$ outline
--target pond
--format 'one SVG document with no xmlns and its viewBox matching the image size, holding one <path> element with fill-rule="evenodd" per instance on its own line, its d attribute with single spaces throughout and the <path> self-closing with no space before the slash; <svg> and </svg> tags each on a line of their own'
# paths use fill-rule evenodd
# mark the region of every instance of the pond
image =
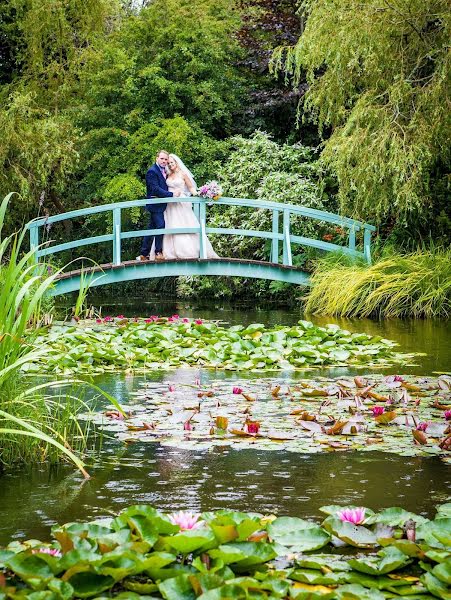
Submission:
<svg viewBox="0 0 451 600">
<path fill-rule="evenodd" d="M 376 509 L 397 505 L 431 518 L 434 505 L 448 499 L 451 476 L 448 464 L 437 458 L 401 457 L 394 454 L 343 452 L 312 454 L 296 454 L 282 450 L 234 450 L 229 447 L 218 447 L 205 451 L 195 451 L 142 442 L 126 445 L 114 439 L 107 439 L 99 456 L 91 456 L 89 469 L 92 479 L 85 482 L 72 467 L 64 465 L 53 468 L 42 466 L 12 472 L 0 478 L 0 546 L 12 538 L 21 539 L 32 537 L 47 539 L 52 524 L 91 518 L 115 512 L 130 504 L 149 503 L 164 511 L 171 511 L 178 508 L 200 511 L 221 508 L 319 518 L 319 506 L 330 503 L 363 505 Z M 416 358 L 415 364 L 403 367 L 403 374 L 430 375 L 449 371 L 450 348 L 449 344 L 450 324 L 445 322 L 401 320 L 383 321 L 312 318 L 318 324 L 334 323 L 351 331 L 360 331 L 398 341 L 400 351 L 427 353 Z M 183 316 L 219 319 L 233 325 L 255 322 L 290 325 L 305 317 L 297 308 L 234 306 L 224 303 L 159 302 L 151 300 L 134 304 L 117 298 L 116 305 L 103 306 L 103 315 L 120 313 L 128 316 L 156 314 L 167 315 L 177 313 Z M 262 374 L 180 369 L 167 372 L 159 370 L 147 374 L 145 378 L 121 374 L 101 376 L 95 381 L 125 405 L 133 402 L 133 393 L 146 382 L 191 382 L 198 376 L 204 383 L 260 378 Z M 342 367 L 303 372 L 277 373 L 287 384 L 301 377 L 322 375 L 332 377 L 352 375 L 355 370 Z M 385 369 L 383 373 L 396 373 L 399 369 Z"/>
</svg>

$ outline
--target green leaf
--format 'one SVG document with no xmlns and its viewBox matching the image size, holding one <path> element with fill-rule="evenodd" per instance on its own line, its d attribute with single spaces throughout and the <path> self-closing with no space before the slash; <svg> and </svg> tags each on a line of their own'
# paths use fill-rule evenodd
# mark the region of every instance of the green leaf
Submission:
<svg viewBox="0 0 451 600">
<path fill-rule="evenodd" d="M 269 524 L 267 530 L 271 538 L 278 543 L 282 545 L 291 547 L 292 551 L 301 552 L 318 549 L 326 545 L 330 540 L 330 535 L 320 527 L 313 523 L 298 518 L 280 517 Z"/>
<path fill-rule="evenodd" d="M 330 516 L 323 523 L 323 527 L 330 533 L 334 535 L 343 541 L 353 546 L 363 548 L 369 548 L 377 546 L 377 539 L 373 532 L 361 525 L 354 525 L 348 522 L 342 521 L 336 517 Z"/>
</svg>

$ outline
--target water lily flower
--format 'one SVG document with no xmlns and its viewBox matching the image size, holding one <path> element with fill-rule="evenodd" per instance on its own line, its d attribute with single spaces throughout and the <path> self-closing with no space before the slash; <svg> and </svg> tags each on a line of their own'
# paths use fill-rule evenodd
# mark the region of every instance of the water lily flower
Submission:
<svg viewBox="0 0 451 600">
<path fill-rule="evenodd" d="M 172 319 L 176 320 L 180 318 L 178 314 L 174 314 L 173 316 L 172 314 Z"/>
<path fill-rule="evenodd" d="M 62 555 L 61 551 L 57 549 L 44 547 L 45 548 L 35 548 L 31 550 L 32 554 L 47 554 L 58 558 L 62 556 Z"/>
<path fill-rule="evenodd" d="M 201 381 L 200 378 L 196 378 L 194 382 L 194 383 L 196 386 L 200 386 L 201 385 Z"/>
<path fill-rule="evenodd" d="M 153 319 L 149 318 L 145 318 L 147 319 L 144 319 L 144 323 L 148 324 L 153 322 Z"/>
<path fill-rule="evenodd" d="M 198 325 L 203 324 L 203 320 L 201 319 L 196 319 L 195 321 L 195 325 L 196 324 Z"/>
<path fill-rule="evenodd" d="M 429 424 L 426 422 L 421 422 L 417 425 L 416 430 L 425 432 L 427 429 Z"/>
<path fill-rule="evenodd" d="M 246 428 L 248 433 L 251 434 L 257 434 L 259 431 L 260 427 L 260 423 L 255 421 L 255 422 L 250 421 L 246 423 Z"/>
<path fill-rule="evenodd" d="M 176 390 L 176 386 L 173 384 L 168 384 L 168 391 L 171 392 L 175 392 Z"/>
<path fill-rule="evenodd" d="M 451 420 L 451 410 L 446 410 L 444 414 L 445 419 L 447 420 Z"/>
<path fill-rule="evenodd" d="M 109 316 L 105 316 L 104 318 L 104 322 L 111 322 L 113 321 L 113 317 Z"/>
<path fill-rule="evenodd" d="M 189 318 L 183 318 L 182 321 L 184 323 L 189 323 L 190 319 L 189 321 Z"/>
<path fill-rule="evenodd" d="M 233 387 L 233 394 L 238 394 L 236 395 L 242 394 L 243 390 L 242 388 L 238 387 Z"/>
<path fill-rule="evenodd" d="M 102 322 L 102 319 L 98 319 L 100 318 L 96 319 L 96 323 L 99 324 L 103 323 Z"/>
<path fill-rule="evenodd" d="M 187 420 L 184 424 L 183 429 L 186 431 L 191 431 L 193 428 L 189 420 Z"/>
<path fill-rule="evenodd" d="M 115 318 L 120 319 L 124 319 L 125 317 L 125 316 L 121 314 L 122 315 L 117 315 L 117 317 Z"/>
<path fill-rule="evenodd" d="M 349 508 L 342 511 L 338 511 L 337 515 L 341 521 L 346 522 L 353 523 L 351 524 L 357 525 L 362 524 L 365 519 L 365 508 L 361 507 L 356 508 Z"/>
<path fill-rule="evenodd" d="M 194 513 L 187 511 L 180 511 L 168 515 L 170 521 L 174 524 L 179 526 L 182 531 L 187 530 L 192 530 L 197 529 L 205 525 L 205 521 L 200 520 L 200 513 Z"/>
<path fill-rule="evenodd" d="M 384 408 L 383 406 L 373 406 L 371 409 L 373 413 L 373 417 L 374 415 L 375 417 L 383 414 L 385 409 Z"/>
</svg>

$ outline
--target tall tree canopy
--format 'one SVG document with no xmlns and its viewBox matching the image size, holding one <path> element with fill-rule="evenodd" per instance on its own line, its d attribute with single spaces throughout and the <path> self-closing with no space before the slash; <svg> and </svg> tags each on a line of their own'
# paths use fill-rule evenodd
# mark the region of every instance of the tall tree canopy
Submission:
<svg viewBox="0 0 451 600">
<path fill-rule="evenodd" d="M 450 91 L 451 87 L 449 39 L 450 35 L 451 13 L 449 0 L 305 0 L 300 5 L 308 16 L 305 29 L 295 46 L 287 51 L 280 49 L 276 57 L 279 67 L 284 64 L 296 82 L 306 73 L 310 88 L 304 98 L 304 110 L 313 111 L 322 129 L 330 136 L 325 143 L 322 158 L 337 174 L 340 186 L 340 199 L 344 213 L 352 212 L 364 218 L 390 216 L 399 218 L 422 215 L 429 219 L 437 187 L 449 186 Z"/>
</svg>

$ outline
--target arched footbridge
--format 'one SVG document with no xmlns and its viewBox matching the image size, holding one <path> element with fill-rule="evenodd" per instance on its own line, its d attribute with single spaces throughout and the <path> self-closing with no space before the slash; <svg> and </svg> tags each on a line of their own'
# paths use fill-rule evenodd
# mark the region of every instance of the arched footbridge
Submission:
<svg viewBox="0 0 451 600">
<path fill-rule="evenodd" d="M 373 226 L 353 219 L 306 207 L 267 201 L 223 197 L 213 203 L 198 197 L 185 198 L 152 199 L 152 203 L 180 202 L 191 202 L 199 223 L 198 227 L 157 230 L 123 231 L 124 211 L 147 205 L 150 201 L 146 199 L 97 206 L 33 220 L 28 225 L 30 233 L 30 246 L 34 253 L 36 262 L 52 262 L 52 257 L 69 250 L 83 258 L 89 258 L 89 252 L 82 251 L 82 247 L 108 243 L 111 247 L 111 263 L 86 266 L 86 260 L 82 269 L 66 271 L 58 275 L 51 294 L 58 295 L 77 290 L 88 281 L 91 287 L 101 285 L 134 280 L 172 276 L 199 275 L 234 276 L 265 279 L 309 286 L 309 274 L 293 265 L 293 246 L 304 246 L 328 252 L 341 251 L 353 256 L 362 257 L 369 263 L 371 262 L 371 233 L 375 230 Z M 158 234 L 179 234 L 184 233 L 199 234 L 199 257 L 190 259 L 151 261 L 124 260 L 122 245 L 124 241 L 136 238 L 135 255 L 139 247 L 143 236 Z M 222 257 L 218 259 L 208 259 L 206 252 L 206 239 L 209 235 L 214 246 L 215 235 L 259 237 L 267 249 L 268 261 L 249 260 L 232 257 Z M 268 218 L 262 220 L 269 224 L 266 230 L 255 230 L 209 226 L 209 219 L 214 211 L 224 211 L 227 206 L 245 208 L 256 211 L 269 211 Z M 68 220 L 79 221 L 95 216 L 110 224 L 108 233 L 62 243 L 49 239 L 52 224 Z M 293 222 L 297 219 L 296 232 L 303 230 L 298 217 L 339 227 L 343 245 L 326 240 L 307 237 L 293 234 Z"/>
</svg>

